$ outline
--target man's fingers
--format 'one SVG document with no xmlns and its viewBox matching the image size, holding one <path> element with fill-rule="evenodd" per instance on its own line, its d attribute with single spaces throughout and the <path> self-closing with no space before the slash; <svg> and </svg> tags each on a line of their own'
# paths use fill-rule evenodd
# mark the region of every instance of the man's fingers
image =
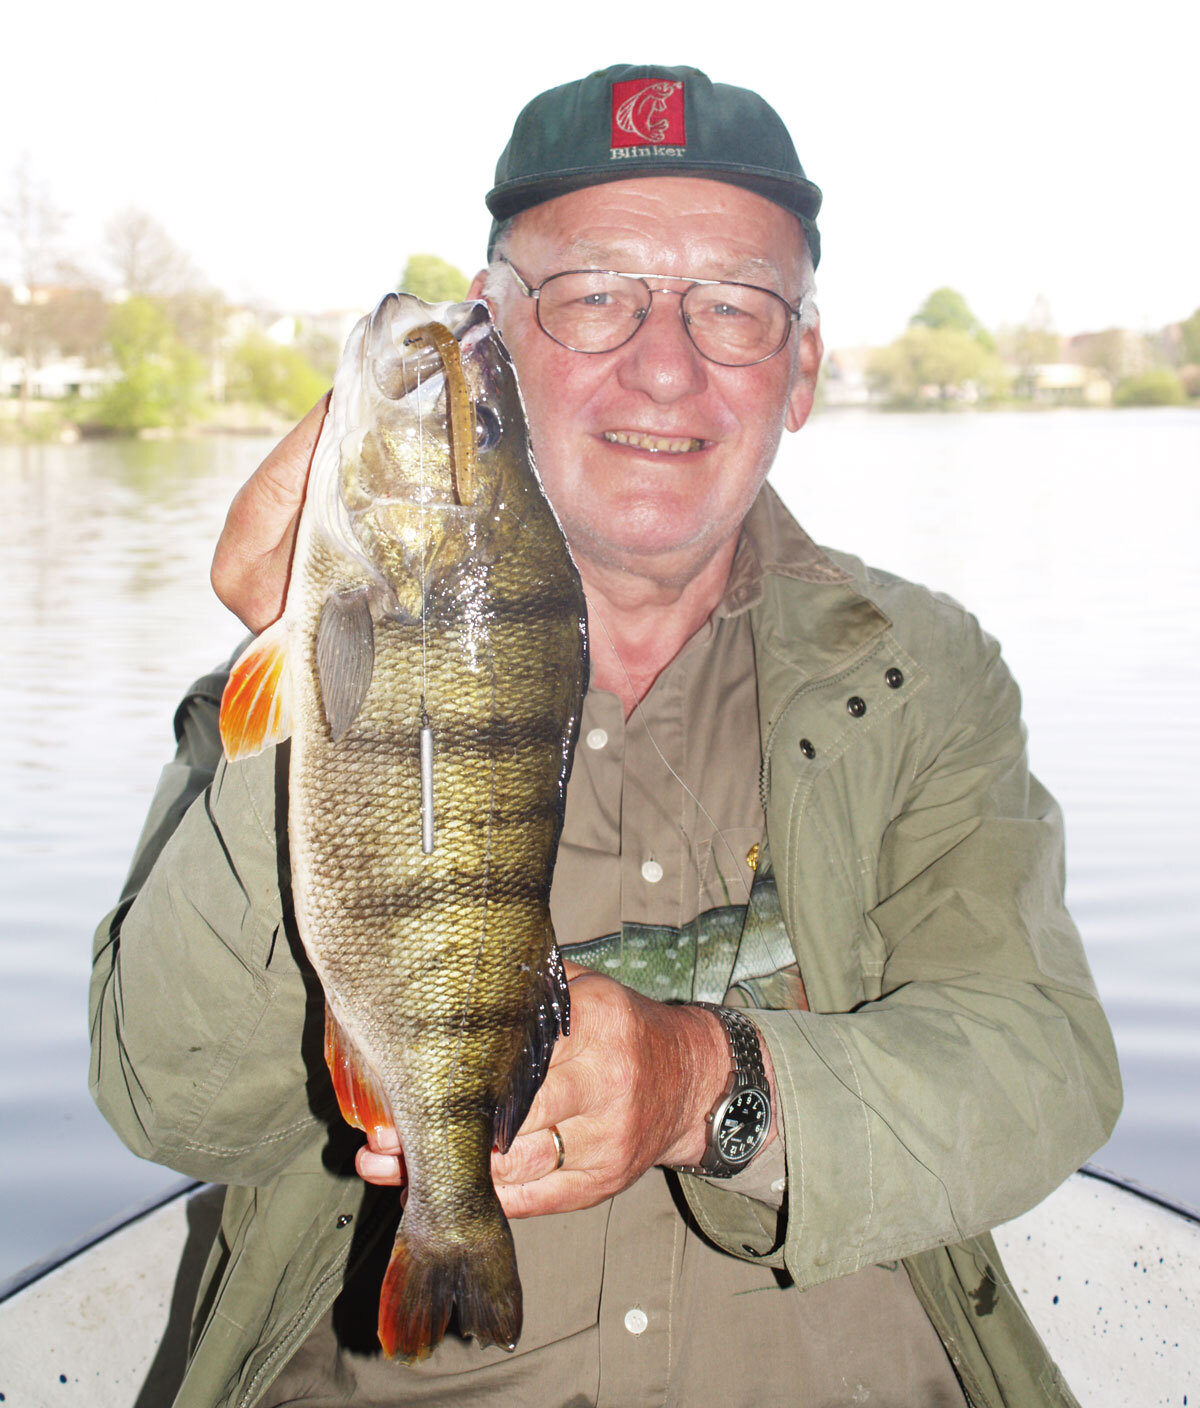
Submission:
<svg viewBox="0 0 1200 1408">
<path fill-rule="evenodd" d="M 505 1215 L 511 1219 L 537 1216 L 591 1207 L 603 1201 L 617 1190 L 601 1184 L 592 1173 L 564 1169 L 548 1177 L 521 1184 L 496 1186 L 497 1195 Z"/>
<path fill-rule="evenodd" d="M 601 1104 L 606 1093 L 604 1074 L 586 1060 L 565 1057 L 558 1061 L 552 1061 L 545 1079 L 534 1099 L 518 1133 L 518 1138 L 543 1130 L 554 1124 L 562 1126 L 565 1121 Z"/>
<path fill-rule="evenodd" d="M 250 482 L 258 484 L 264 499 L 273 500 L 278 509 L 291 513 L 297 512 L 302 505 L 308 471 L 328 408 L 329 396 L 327 392 L 267 456 Z"/>
<path fill-rule="evenodd" d="M 291 561 L 309 468 L 330 401 L 325 395 L 285 438 L 272 450 L 234 497 L 214 553 L 210 576 L 216 596 L 253 631 L 260 631 L 280 616 L 284 604 Z"/>
<path fill-rule="evenodd" d="M 328 408 L 329 394 L 321 398 L 300 422 L 271 450 L 235 496 L 224 529 L 218 542 L 214 565 L 244 560 L 253 563 L 277 549 L 294 535 L 294 523 L 302 509 L 308 473 Z"/>
<path fill-rule="evenodd" d="M 378 1153 L 397 1155 L 401 1153 L 401 1145 L 398 1133 L 394 1127 L 384 1126 L 377 1126 L 367 1133 L 367 1142 L 370 1149 Z"/>
<path fill-rule="evenodd" d="M 542 1178 L 556 1171 L 559 1160 L 559 1147 L 549 1126 L 518 1135 L 506 1153 L 494 1153 L 492 1157 L 492 1170 L 496 1184 L 516 1184 Z M 566 1166 L 569 1159 L 568 1144 L 571 1132 L 569 1123 L 562 1130 L 556 1124 L 562 1144 L 563 1156 L 562 1167 Z M 575 1136 L 578 1141 L 584 1136 L 579 1121 L 575 1121 Z"/>
<path fill-rule="evenodd" d="M 403 1157 L 392 1154 L 378 1153 L 365 1144 L 356 1153 L 355 1164 L 356 1170 L 361 1178 L 375 1185 L 402 1187 L 406 1184 L 406 1171 Z"/>
<path fill-rule="evenodd" d="M 406 1168 L 398 1134 L 394 1128 L 379 1127 L 368 1132 L 367 1144 L 357 1151 L 355 1163 L 359 1175 L 366 1181 L 384 1186 L 404 1186 L 407 1180 Z"/>
</svg>

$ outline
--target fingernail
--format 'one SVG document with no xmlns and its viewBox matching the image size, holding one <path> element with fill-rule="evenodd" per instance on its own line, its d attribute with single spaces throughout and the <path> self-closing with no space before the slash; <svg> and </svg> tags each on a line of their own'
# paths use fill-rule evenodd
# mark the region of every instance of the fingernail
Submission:
<svg viewBox="0 0 1200 1408">
<path fill-rule="evenodd" d="M 362 1176 L 374 1178 L 385 1178 L 397 1176 L 399 1170 L 399 1160 L 394 1156 L 374 1152 L 365 1148 L 358 1156 L 359 1171 Z"/>
</svg>

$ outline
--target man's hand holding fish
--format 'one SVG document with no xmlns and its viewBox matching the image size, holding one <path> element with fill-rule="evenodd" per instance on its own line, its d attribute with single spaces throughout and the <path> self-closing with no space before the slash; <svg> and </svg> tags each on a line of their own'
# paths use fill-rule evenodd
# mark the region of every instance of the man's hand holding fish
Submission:
<svg viewBox="0 0 1200 1408">
<path fill-rule="evenodd" d="M 685 67 L 622 64 L 534 97 L 497 163 L 487 261 L 461 306 L 389 295 L 352 335 L 331 393 L 265 460 L 234 501 L 213 562 L 213 587 L 258 636 L 236 661 L 193 685 L 177 715 L 178 758 L 165 772 L 124 895 L 96 935 L 92 1090 L 132 1149 L 226 1188 L 221 1229 L 197 1298 L 192 1351 L 176 1408 L 431 1404 L 929 1405 L 1074 1405 L 1004 1273 L 988 1230 L 1034 1205 L 1105 1141 L 1121 1105 L 1112 1040 L 1064 900 L 1061 817 L 1027 766 L 1019 694 L 994 641 L 951 600 L 808 539 L 766 482 L 784 433 L 800 432 L 811 413 L 823 347 L 814 297 L 820 199 L 779 116 L 760 96 Z"/>
<path fill-rule="evenodd" d="M 526 1217 L 589 1207 L 623 1190 L 654 1165 L 698 1164 L 704 1153 L 704 1119 L 727 1075 L 728 1046 L 718 1021 L 695 1009 L 654 1003 L 632 990 L 568 961 L 564 966 L 571 981 L 572 1038 L 557 1045 L 547 1076 L 509 1153 L 492 1155 L 492 1170 L 500 1203 L 508 1217 Z M 355 1159 L 359 1173 L 373 1183 L 403 1187 L 406 1178 L 398 1140 L 390 1130 L 369 1138 Z M 567 1154 L 559 1167 L 551 1128 L 557 1128 Z"/>
</svg>

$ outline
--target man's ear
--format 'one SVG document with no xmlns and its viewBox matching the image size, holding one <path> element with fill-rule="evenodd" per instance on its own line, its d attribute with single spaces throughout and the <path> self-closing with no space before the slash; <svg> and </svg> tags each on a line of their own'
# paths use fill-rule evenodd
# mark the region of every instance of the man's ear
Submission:
<svg viewBox="0 0 1200 1408">
<path fill-rule="evenodd" d="M 487 275 L 487 270 L 483 269 L 477 273 L 471 283 L 467 296 L 468 299 L 473 300 L 482 298 L 483 294 L 483 290 Z"/>
<path fill-rule="evenodd" d="M 823 353 L 823 345 L 818 322 L 801 333 L 792 386 L 789 394 L 785 419 L 786 428 L 793 432 L 798 431 L 805 423 L 812 409 L 818 374 Z"/>
</svg>

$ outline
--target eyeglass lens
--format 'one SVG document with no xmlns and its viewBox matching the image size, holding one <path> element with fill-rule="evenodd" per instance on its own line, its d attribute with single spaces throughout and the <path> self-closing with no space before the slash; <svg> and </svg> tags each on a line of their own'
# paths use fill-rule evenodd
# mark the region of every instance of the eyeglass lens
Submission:
<svg viewBox="0 0 1200 1408">
<path fill-rule="evenodd" d="M 589 352 L 613 351 L 631 338 L 650 311 L 651 297 L 647 284 L 637 277 L 600 271 L 572 271 L 550 277 L 541 287 L 538 300 L 538 318 L 546 334 L 574 351 Z M 782 299 L 767 291 L 738 283 L 694 284 L 682 296 L 682 311 L 687 329 L 698 350 L 713 361 L 728 365 L 748 365 L 772 355 L 785 343 L 790 325 L 790 309 Z"/>
</svg>

